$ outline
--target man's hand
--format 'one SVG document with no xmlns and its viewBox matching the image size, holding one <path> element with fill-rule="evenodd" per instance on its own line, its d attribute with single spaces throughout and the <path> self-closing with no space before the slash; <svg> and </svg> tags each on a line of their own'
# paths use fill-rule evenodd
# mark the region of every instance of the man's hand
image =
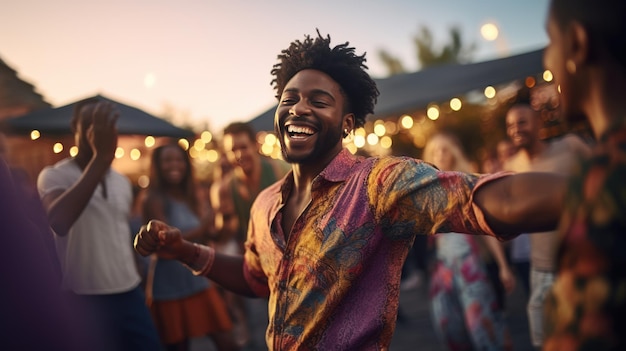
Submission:
<svg viewBox="0 0 626 351">
<path fill-rule="evenodd" d="M 92 123 L 87 131 L 87 139 L 91 146 L 94 156 L 105 162 L 111 163 L 113 161 L 117 147 L 118 135 L 116 123 L 119 117 L 119 112 L 113 103 L 107 102 L 97 102 L 89 112 L 92 113 Z"/>
<path fill-rule="evenodd" d="M 501 281 L 506 293 L 509 294 L 515 289 L 516 281 L 515 276 L 508 266 L 506 266 L 499 269 L 499 277 Z"/>
<path fill-rule="evenodd" d="M 174 258 L 178 259 L 180 257 L 184 241 L 181 234 L 180 230 L 177 228 L 169 226 L 165 223 L 157 220 L 152 220 L 146 225 L 142 226 L 139 233 L 135 236 L 134 245 L 135 250 L 142 256 L 147 256 L 155 252 L 162 256 Z"/>
</svg>

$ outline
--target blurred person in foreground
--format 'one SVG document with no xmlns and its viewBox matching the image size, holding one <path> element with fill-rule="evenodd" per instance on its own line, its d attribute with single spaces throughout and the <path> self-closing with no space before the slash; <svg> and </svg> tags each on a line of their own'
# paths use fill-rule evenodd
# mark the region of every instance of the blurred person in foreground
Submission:
<svg viewBox="0 0 626 351">
<path fill-rule="evenodd" d="M 50 229 L 46 214 L 35 188 L 31 183 L 25 184 L 24 173 L 17 171 L 7 163 L 6 156 L 3 149 L 0 154 L 0 218 L 2 225 L 0 236 L 5 249 L 0 256 L 0 279 L 3 283 L 0 301 L 0 343 L 2 350 L 55 350 L 82 351 L 90 348 L 95 339 L 96 330 L 89 328 L 86 323 L 91 317 L 68 300 L 61 289 L 61 279 L 59 263 L 54 250 L 53 235 Z"/>
<path fill-rule="evenodd" d="M 473 350 L 512 350 L 509 330 L 505 317 L 504 306 L 498 303 L 498 298 L 483 258 L 488 253 L 497 264 L 498 270 L 497 284 L 502 284 L 504 292 L 511 293 L 515 287 L 515 277 L 507 261 L 503 246 L 495 237 L 453 233 L 435 235 L 435 265 L 431 276 L 429 292 L 433 324 L 438 335 L 450 351 Z M 475 167 L 466 157 L 459 139 L 449 132 L 441 131 L 430 137 L 424 148 L 423 160 L 431 163 L 443 171 L 475 172 Z"/>
<path fill-rule="evenodd" d="M 93 349 L 112 350 L 159 350 L 160 344 L 140 287 L 141 279 L 137 269 L 133 253 L 129 221 L 132 201 L 132 192 L 130 180 L 110 167 L 117 147 L 117 131 L 116 124 L 119 114 L 113 104 L 95 99 L 87 99 L 76 104 L 71 124 L 78 150 L 76 157 L 67 158 L 43 169 L 38 176 L 38 189 L 52 229 L 62 272 L 62 287 L 73 300 L 88 312 L 97 330 L 101 332 L 103 339 L 93 345 Z"/>
<path fill-rule="evenodd" d="M 536 111 L 527 103 L 520 102 L 513 105 L 506 114 L 506 128 L 508 137 L 519 150 L 504 163 L 504 170 L 516 172 L 541 171 L 570 175 L 581 159 L 588 157 L 590 153 L 590 147 L 584 143 L 582 139 L 573 134 L 568 134 L 560 138 L 548 141 L 541 140 L 540 134 L 542 123 L 540 113 Z M 530 333 L 532 344 L 539 349 L 543 341 L 543 330 L 542 323 L 544 299 L 555 278 L 555 259 L 558 234 L 556 230 L 529 236 L 530 244 L 530 293 L 527 307 Z"/>
<path fill-rule="evenodd" d="M 554 74 L 555 82 L 560 88 L 560 105 L 562 115 L 571 122 L 586 118 L 590 125 L 597 143 L 589 160 L 578 163 L 575 176 L 569 185 L 564 212 L 559 227 L 559 242 L 556 259 L 556 278 L 545 301 L 544 350 L 626 350 L 626 100 L 623 95 L 626 90 L 626 0 L 551 0 L 546 25 L 549 41 L 544 53 L 544 66 Z"/>
<path fill-rule="evenodd" d="M 178 229 L 159 221 L 150 221 L 135 237 L 135 249 L 144 256 L 156 251 L 171 254 L 186 264 L 197 274 L 205 276 L 240 295 L 269 297 L 269 324 L 265 336 L 270 350 L 318 349 L 323 350 L 388 350 L 393 333 L 398 309 L 401 269 L 415 236 L 454 231 L 511 238 L 521 231 L 553 229 L 559 216 L 566 182 L 564 177 L 548 174 L 492 175 L 483 177 L 457 172 L 442 172 L 422 161 L 407 157 L 364 158 L 352 155 L 343 145 L 343 140 L 356 128 L 364 125 L 366 116 L 372 112 L 378 93 L 375 83 L 365 70 L 365 55 L 357 55 L 347 42 L 331 48 L 329 36 L 318 36 L 295 41 L 278 56 L 280 62 L 272 68 L 278 101 L 275 117 L 275 130 L 281 143 L 284 159 L 292 165 L 291 173 L 259 193 L 252 207 L 244 255 L 232 256 L 218 254 L 211 248 L 184 240 Z"/>
</svg>

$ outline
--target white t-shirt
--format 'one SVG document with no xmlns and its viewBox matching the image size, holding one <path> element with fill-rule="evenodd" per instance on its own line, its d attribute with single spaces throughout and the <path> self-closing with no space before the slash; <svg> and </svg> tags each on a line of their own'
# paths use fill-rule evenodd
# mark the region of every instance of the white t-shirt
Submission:
<svg viewBox="0 0 626 351">
<path fill-rule="evenodd" d="M 63 274 L 63 287 L 78 294 L 109 294 L 125 292 L 135 288 L 140 282 L 140 277 L 135 267 L 129 223 L 129 217 L 132 200 L 132 191 L 129 179 L 110 168 L 105 177 L 108 198 L 103 197 L 102 185 L 98 185 L 87 206 L 76 221 L 66 236 L 55 235 L 56 248 Z M 68 158 L 43 169 L 39 176 L 37 186 L 41 198 L 55 190 L 66 190 L 73 186 L 82 175 L 82 171 L 74 161 Z"/>
</svg>

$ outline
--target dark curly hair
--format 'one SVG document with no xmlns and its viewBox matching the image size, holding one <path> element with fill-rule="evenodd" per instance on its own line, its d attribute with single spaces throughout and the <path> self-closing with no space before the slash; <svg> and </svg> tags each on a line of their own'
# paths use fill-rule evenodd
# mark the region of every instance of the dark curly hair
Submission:
<svg viewBox="0 0 626 351">
<path fill-rule="evenodd" d="M 283 50 L 278 56 L 280 62 L 274 65 L 271 74 L 275 77 L 271 82 L 277 92 L 276 99 L 280 98 L 287 82 L 298 72 L 305 69 L 314 69 L 324 72 L 336 81 L 339 85 L 348 102 L 345 112 L 354 112 L 356 127 L 364 126 L 366 115 L 373 113 L 379 92 L 374 81 L 365 70 L 369 68 L 363 63 L 366 62 L 365 53 L 360 56 L 355 55 L 353 47 L 349 47 L 349 42 L 338 45 L 333 48 L 330 47 L 330 36 L 323 37 L 317 29 L 318 37 L 314 39 L 306 35 L 304 41 L 297 40 L 291 43 L 288 49 Z"/>
</svg>

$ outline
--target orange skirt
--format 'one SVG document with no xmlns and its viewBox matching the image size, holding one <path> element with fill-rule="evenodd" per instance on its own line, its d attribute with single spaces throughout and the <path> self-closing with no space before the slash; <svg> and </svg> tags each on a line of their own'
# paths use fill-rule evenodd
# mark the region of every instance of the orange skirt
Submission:
<svg viewBox="0 0 626 351">
<path fill-rule="evenodd" d="M 172 344 L 180 342 L 190 338 L 205 336 L 209 334 L 232 331 L 233 325 L 226 303 L 217 289 L 213 285 L 205 290 L 189 297 L 177 300 L 153 301 L 150 310 L 163 344 Z"/>
</svg>

